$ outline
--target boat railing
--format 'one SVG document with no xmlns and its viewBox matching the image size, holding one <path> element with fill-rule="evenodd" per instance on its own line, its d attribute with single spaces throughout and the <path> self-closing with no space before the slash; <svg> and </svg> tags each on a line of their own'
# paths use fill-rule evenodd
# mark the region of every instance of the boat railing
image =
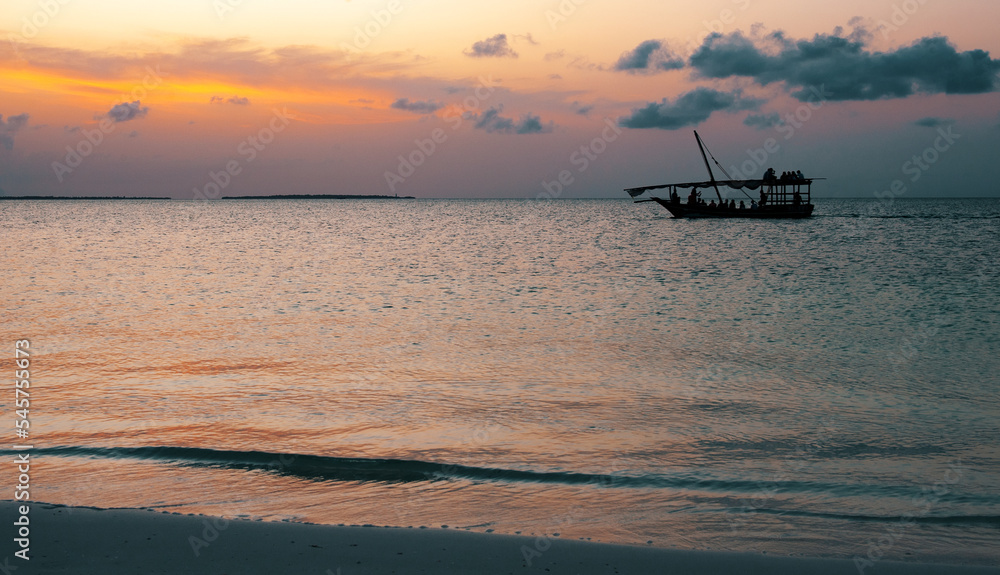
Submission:
<svg viewBox="0 0 1000 575">
<path fill-rule="evenodd" d="M 774 180 L 767 183 L 763 188 L 764 191 L 767 195 L 767 205 L 778 206 L 791 206 L 796 205 L 795 198 L 797 192 L 800 196 L 800 204 L 811 204 L 811 179 L 803 179 L 799 180 Z"/>
</svg>

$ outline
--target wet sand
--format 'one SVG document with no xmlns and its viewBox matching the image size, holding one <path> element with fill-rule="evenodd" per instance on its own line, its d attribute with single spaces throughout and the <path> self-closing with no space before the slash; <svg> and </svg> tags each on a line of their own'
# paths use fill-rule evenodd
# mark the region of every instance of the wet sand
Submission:
<svg viewBox="0 0 1000 575">
<path fill-rule="evenodd" d="M 217 574 L 293 573 L 327 575 L 429 573 L 509 574 L 513 573 L 584 574 L 668 573 L 673 574 L 787 574 L 848 575 L 860 573 L 853 560 L 819 559 L 613 545 L 568 540 L 476 533 L 447 529 L 353 527 L 227 520 L 213 517 L 181 515 L 145 510 L 102 510 L 31 503 L 28 562 L 12 556 L 18 548 L 10 537 L 5 542 L 5 566 L 17 567 L 17 573 L 129 573 L 162 574 L 168 573 Z M 863 568 L 865 574 L 931 575 L 1000 574 L 1000 568 L 917 564 L 884 561 Z M 2 502 L 3 517 L 12 523 L 19 518 L 14 501 Z"/>
</svg>

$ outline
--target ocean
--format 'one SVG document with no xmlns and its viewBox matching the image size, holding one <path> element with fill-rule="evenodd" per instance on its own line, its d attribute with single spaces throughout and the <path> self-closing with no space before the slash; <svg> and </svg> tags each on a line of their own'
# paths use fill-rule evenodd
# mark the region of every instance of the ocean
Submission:
<svg viewBox="0 0 1000 575">
<path fill-rule="evenodd" d="M 534 535 L 539 552 L 561 539 L 855 559 L 860 568 L 887 559 L 996 564 L 1000 558 L 1000 261 L 1000 200 L 831 200 L 818 200 L 814 218 L 800 221 L 674 220 L 660 206 L 617 200 L 0 201 L 3 292 L 0 338 L 13 371 L 15 340 L 31 341 L 30 436 L 15 439 L 13 378 L 0 397 L 12 441 L 0 453 L 11 461 L 15 443 L 31 442 L 33 501 L 105 508 L 141 508 L 278 521 L 439 528 Z M 12 498 L 17 475 L 9 464 L 3 475 Z"/>
</svg>

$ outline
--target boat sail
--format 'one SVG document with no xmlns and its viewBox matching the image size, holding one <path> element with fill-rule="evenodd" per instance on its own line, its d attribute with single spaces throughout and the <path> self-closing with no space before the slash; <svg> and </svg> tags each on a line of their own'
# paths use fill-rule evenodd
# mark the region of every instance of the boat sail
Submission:
<svg viewBox="0 0 1000 575">
<path fill-rule="evenodd" d="M 826 178 L 806 178 L 798 174 L 789 177 L 775 178 L 773 169 L 769 169 L 762 179 L 738 180 L 734 179 L 716 180 L 709 162 L 704 144 L 696 130 L 694 134 L 709 175 L 709 181 L 685 182 L 624 189 L 633 199 L 652 190 L 670 190 L 667 199 L 653 196 L 648 199 L 637 200 L 633 203 L 655 202 L 667 209 L 675 218 L 806 218 L 811 216 L 814 208 L 811 202 L 811 182 Z M 720 191 L 719 186 L 741 191 L 752 202 L 747 207 L 742 200 L 737 208 L 734 201 L 724 200 Z M 718 205 L 714 200 L 707 205 L 701 198 L 698 189 L 714 188 L 718 199 Z M 685 202 L 681 202 L 677 189 L 692 189 Z M 743 190 L 760 190 L 759 203 Z M 715 158 L 711 157 L 722 172 L 729 176 Z"/>
</svg>

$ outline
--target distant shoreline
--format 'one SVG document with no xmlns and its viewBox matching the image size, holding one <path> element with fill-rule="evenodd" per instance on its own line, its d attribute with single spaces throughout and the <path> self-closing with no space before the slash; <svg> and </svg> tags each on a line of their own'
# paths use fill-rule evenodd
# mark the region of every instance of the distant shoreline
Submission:
<svg viewBox="0 0 1000 575">
<path fill-rule="evenodd" d="M 220 199 L 226 200 L 267 199 L 416 199 L 412 196 L 367 195 L 328 194 L 316 194 L 312 195 L 306 194 L 277 194 L 279 195 L 255 196 L 224 196 Z"/>
<path fill-rule="evenodd" d="M 66 196 L 0 196 L 0 200 L 166 200 L 168 201 L 172 199 L 168 197 L 141 197 L 119 196 L 80 196 L 76 197 Z"/>
<path fill-rule="evenodd" d="M 220 199 L 227 200 L 308 199 L 416 199 L 413 196 L 365 195 L 330 194 L 318 194 L 314 195 L 302 194 L 280 194 L 278 195 L 256 196 L 224 196 Z M 173 198 L 165 197 L 140 197 L 118 196 L 80 196 L 76 197 L 64 196 L 40 196 L 36 195 L 22 196 L 0 196 L 0 200 L 162 200 L 169 201 Z"/>
</svg>

